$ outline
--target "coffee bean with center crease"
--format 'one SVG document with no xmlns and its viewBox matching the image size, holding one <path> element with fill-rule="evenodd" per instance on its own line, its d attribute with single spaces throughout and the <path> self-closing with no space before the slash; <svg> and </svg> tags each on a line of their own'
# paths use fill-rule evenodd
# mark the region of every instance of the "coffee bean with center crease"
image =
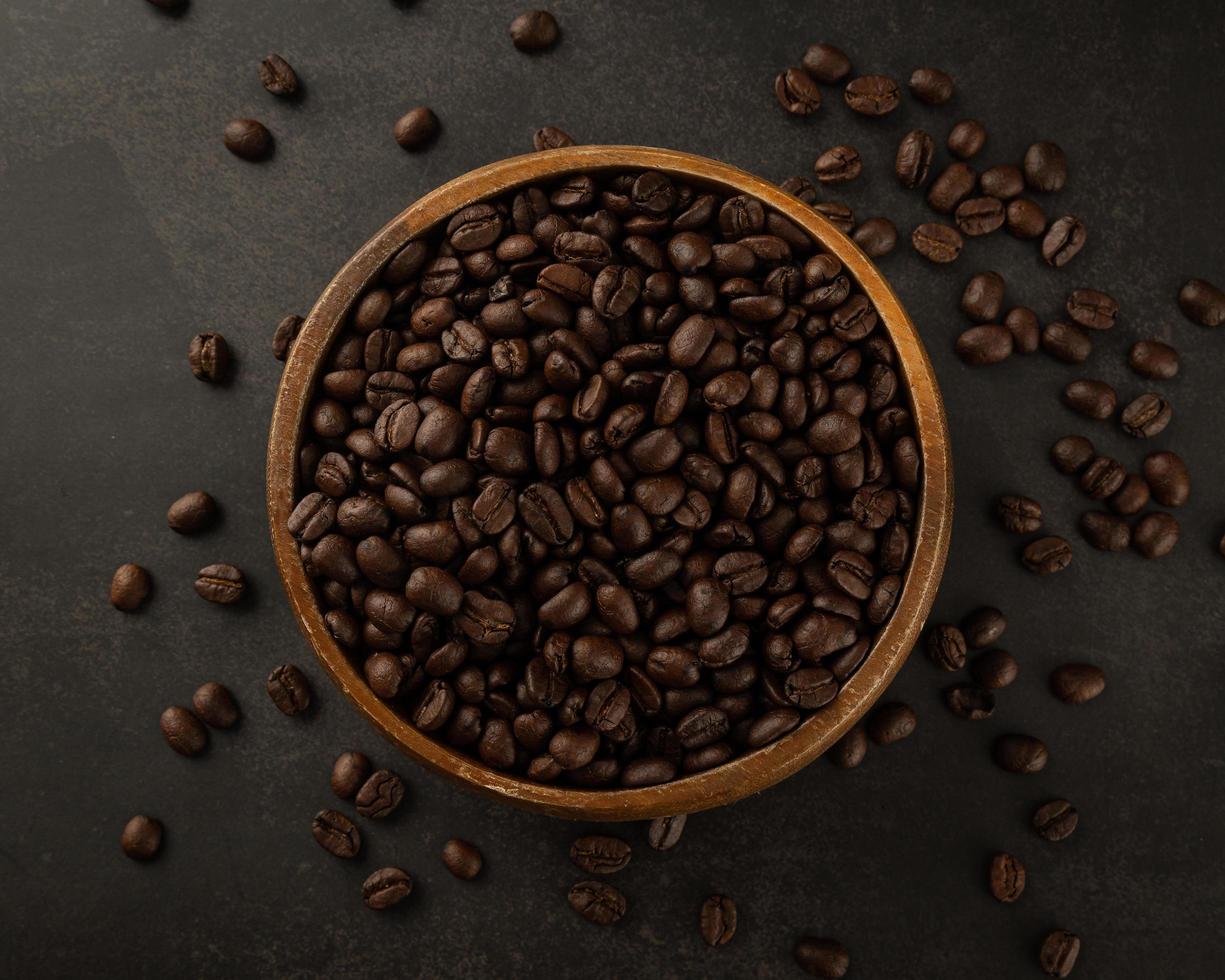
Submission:
<svg viewBox="0 0 1225 980">
<path fill-rule="evenodd" d="M 1176 349 L 1160 340 L 1148 339 L 1135 342 L 1129 352 L 1128 363 L 1132 370 L 1140 376 L 1156 380 L 1169 380 L 1178 374 L 1180 366 L 1180 358 Z"/>
<path fill-rule="evenodd" d="M 533 135 L 533 149 L 539 151 L 572 146 L 576 143 L 568 133 L 556 127 L 546 126 L 536 130 Z"/>
<path fill-rule="evenodd" d="M 687 819 L 685 814 L 670 816 L 655 817 L 648 826 L 648 842 L 654 850 L 668 850 L 677 845 L 681 839 Z"/>
<path fill-rule="evenodd" d="M 373 772 L 365 781 L 356 794 L 355 804 L 360 815 L 375 819 L 381 819 L 387 817 L 399 807 L 405 795 L 405 788 L 402 779 L 392 771 L 383 769 Z"/>
<path fill-rule="evenodd" d="M 1117 405 L 1117 397 L 1113 388 L 1104 381 L 1089 379 L 1080 379 L 1068 383 L 1063 390 L 1063 401 L 1069 408 L 1088 418 L 1099 420 L 1105 420 L 1113 414 Z"/>
<path fill-rule="evenodd" d="M 898 145 L 895 157 L 894 172 L 899 183 L 904 187 L 912 189 L 924 185 L 929 174 L 935 145 L 930 135 L 921 129 L 914 129 L 904 135 Z"/>
<path fill-rule="evenodd" d="M 266 689 L 269 696 L 278 709 L 287 716 L 297 715 L 307 710 L 311 702 L 311 689 L 307 679 L 300 669 L 291 664 L 283 664 L 273 668 L 266 681 Z"/>
<path fill-rule="evenodd" d="M 1018 734 L 1000 735 L 995 741 L 992 750 L 994 762 L 1004 770 L 1019 774 L 1032 774 L 1041 771 L 1046 765 L 1048 756 L 1047 749 L 1044 743 L 1036 737 Z"/>
<path fill-rule="evenodd" d="M 227 343 L 221 334 L 213 332 L 197 334 L 189 344 L 188 361 L 193 375 L 200 380 L 216 383 L 225 380 L 230 362 L 230 351 Z"/>
<path fill-rule="evenodd" d="M 1043 839 L 1053 842 L 1061 841 L 1069 837 L 1075 830 L 1078 823 L 1078 811 L 1067 800 L 1058 799 L 1047 802 L 1036 809 L 1032 818 L 1032 827 Z"/>
<path fill-rule="evenodd" d="M 1123 409 L 1120 419 L 1123 430 L 1126 434 L 1135 438 L 1149 438 L 1159 434 L 1167 427 L 1172 417 L 1172 408 L 1168 400 L 1156 393 L 1150 392 L 1138 396 Z"/>
<path fill-rule="evenodd" d="M 152 588 L 151 577 L 146 569 L 133 563 L 125 563 L 117 568 L 112 578 L 109 593 L 110 602 L 117 609 L 127 612 L 137 611 L 147 599 Z"/>
<path fill-rule="evenodd" d="M 900 96 L 898 85 L 893 79 L 882 75 L 864 75 L 851 80 L 845 87 L 844 98 L 847 105 L 858 114 L 874 117 L 884 116 L 896 109 L 899 104 Z"/>
<path fill-rule="evenodd" d="M 708 897 L 702 904 L 699 917 L 700 931 L 704 942 L 710 947 L 717 947 L 725 945 L 734 937 L 737 925 L 737 909 L 735 901 L 728 896 L 716 894 Z"/>
<path fill-rule="evenodd" d="M 1006 531 L 1017 534 L 1031 534 L 1041 529 L 1043 521 L 1041 505 L 1036 500 L 1022 495 L 1007 494 L 997 498 L 995 509 L 997 518 Z"/>
<path fill-rule="evenodd" d="M 952 671 L 962 669 L 965 665 L 967 645 L 964 635 L 958 627 L 948 624 L 938 624 L 929 630 L 926 641 L 926 650 L 933 663 L 945 670 Z"/>
<path fill-rule="evenodd" d="M 361 847 L 362 839 L 359 829 L 343 814 L 335 810 L 325 809 L 316 814 L 312 823 L 312 834 L 321 847 L 337 857 L 349 859 L 356 857 Z"/>
<path fill-rule="evenodd" d="M 1225 292 L 1213 284 L 1203 279 L 1192 278 L 1186 281 L 1178 293 L 1178 305 L 1186 317 L 1201 326 L 1214 327 L 1225 324 Z"/>
<path fill-rule="evenodd" d="M 630 861 L 632 854 L 630 846 L 619 838 L 603 835 L 592 835 L 578 838 L 572 844 L 570 850 L 570 860 L 584 871 L 594 874 L 611 874 L 622 870 Z"/>
<path fill-rule="evenodd" d="M 208 732 L 204 725 L 192 712 L 182 706 L 172 706 L 165 709 L 160 718 L 160 729 L 168 745 L 178 753 L 190 757 L 202 753 L 208 746 Z"/>
<path fill-rule="evenodd" d="M 397 867 L 391 866 L 377 870 L 367 877 L 362 886 L 363 901 L 370 909 L 381 910 L 390 908 L 408 897 L 412 889 L 412 880 L 410 874 Z"/>
<path fill-rule="evenodd" d="M 942 105 L 953 97 L 955 85 L 952 77 L 944 71 L 934 68 L 917 68 L 910 77 L 908 86 L 912 94 L 920 101 L 928 105 Z"/>
<path fill-rule="evenodd" d="M 914 228 L 911 238 L 915 251 L 930 261 L 937 264 L 947 264 L 956 260 L 963 246 L 963 239 L 957 230 L 947 225 L 936 223 L 924 223 Z"/>
<path fill-rule="evenodd" d="M 813 79 L 803 68 L 788 68 L 776 76 L 774 83 L 774 90 L 777 101 L 786 111 L 794 115 L 805 116 L 817 111 L 821 104 L 821 91 Z"/>
<path fill-rule="evenodd" d="M 992 197 L 979 197 L 965 199 L 955 209 L 955 218 L 957 226 L 963 234 L 974 237 L 988 234 L 1001 228 L 1005 221 L 1005 209 L 1003 203 Z"/>
<path fill-rule="evenodd" d="M 259 67 L 259 78 L 265 90 L 274 95 L 284 97 L 294 96 L 298 90 L 298 78 L 292 66 L 280 55 L 273 53 L 263 59 Z"/>
<path fill-rule="evenodd" d="M 842 50 L 831 44 L 825 43 L 817 43 L 808 46 L 802 58 L 802 64 L 805 70 L 817 81 L 824 84 L 835 84 L 843 80 L 851 71 L 851 63 L 849 58 Z"/>
<path fill-rule="evenodd" d="M 1049 933 L 1043 942 L 1039 952 L 1039 965 L 1045 974 L 1052 977 L 1065 978 L 1071 975 L 1076 963 L 1080 950 L 1080 940 L 1078 936 L 1065 930 L 1060 929 Z"/>
<path fill-rule="evenodd" d="M 1072 550 L 1070 544 L 1063 538 L 1056 536 L 1047 536 L 1031 542 L 1023 549 L 1021 557 L 1023 565 L 1030 571 L 1042 576 L 1053 574 L 1067 568 L 1072 560 Z"/>
<path fill-rule="evenodd" d="M 1047 264 L 1055 268 L 1061 268 L 1065 265 L 1081 251 L 1087 239 L 1087 231 L 1082 221 L 1074 216 L 1066 215 L 1053 222 L 1046 232 L 1041 244 L 1041 253 Z"/>
<path fill-rule="evenodd" d="M 861 173 L 863 164 L 859 153 L 855 147 L 848 145 L 837 145 L 823 152 L 815 161 L 814 170 L 818 180 L 822 183 L 843 183 L 854 179 Z"/>
<path fill-rule="evenodd" d="M 194 586 L 198 595 L 210 602 L 227 605 L 236 603 L 243 597 L 245 590 L 245 579 L 243 573 L 235 566 L 223 563 L 206 566 L 199 571 Z"/>
<path fill-rule="evenodd" d="M 1179 455 L 1169 451 L 1159 451 L 1146 455 L 1143 465 L 1143 478 L 1157 503 L 1169 507 L 1178 507 L 1186 503 L 1189 498 L 1190 488 L 1190 475 L 1185 463 Z"/>
<path fill-rule="evenodd" d="M 793 956 L 799 968 L 809 975 L 824 980 L 840 980 L 847 975 L 850 965 L 849 951 L 835 939 L 804 937 L 797 940 L 793 949 Z"/>
<path fill-rule="evenodd" d="M 595 881 L 580 881 L 569 889 L 568 900 L 571 908 L 589 922 L 599 925 L 613 925 L 625 915 L 627 904 L 625 897 L 619 890 L 608 884 Z"/>
<path fill-rule="evenodd" d="M 992 857 L 989 873 L 989 887 L 993 897 L 1003 903 L 1011 903 L 1017 901 L 1023 893 L 1026 882 L 1026 870 L 1021 861 L 1010 854 L 998 853 Z"/>
<path fill-rule="evenodd" d="M 1143 557 L 1151 559 L 1163 557 L 1169 554 L 1177 544 L 1180 534 L 1180 526 L 1176 518 L 1166 513 L 1157 512 L 1145 515 L 1133 528 L 1132 545 Z"/>
<path fill-rule="evenodd" d="M 1065 307 L 1069 316 L 1079 325 L 1096 330 L 1109 330 L 1115 325 L 1119 307 L 1115 299 L 1102 291 L 1086 288 L 1079 288 L 1072 291 L 1068 296 Z"/>
<path fill-rule="evenodd" d="M 944 690 L 945 704 L 953 714 L 960 718 L 968 720 L 982 720 L 990 717 L 995 707 L 995 697 L 990 691 L 978 688 L 971 685 L 955 685 Z"/>
<path fill-rule="evenodd" d="M 120 838 L 121 848 L 128 857 L 134 860 L 145 861 L 153 859 L 160 850 L 163 834 L 163 826 L 159 820 L 143 815 L 135 815 L 125 825 Z"/>
</svg>

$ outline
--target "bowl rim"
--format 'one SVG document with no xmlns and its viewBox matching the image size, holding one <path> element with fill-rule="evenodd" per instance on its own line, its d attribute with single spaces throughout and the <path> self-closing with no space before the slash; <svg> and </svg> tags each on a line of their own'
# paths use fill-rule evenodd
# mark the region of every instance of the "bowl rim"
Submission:
<svg viewBox="0 0 1225 980">
<path fill-rule="evenodd" d="M 641 146 L 582 145 L 537 152 L 490 163 L 451 180 L 410 204 L 355 252 L 323 290 L 300 329 L 280 379 L 270 427 L 266 475 L 267 510 L 276 563 L 296 619 L 331 680 L 377 730 L 416 761 L 461 784 L 527 809 L 575 819 L 630 820 L 693 812 L 733 802 L 778 783 L 813 761 L 857 722 L 881 696 L 913 648 L 933 604 L 949 548 L 953 506 L 952 464 L 945 412 L 932 365 L 911 320 L 884 277 L 856 245 L 815 210 L 776 185 L 736 167 L 681 151 Z M 874 304 L 894 346 L 911 409 L 922 462 L 921 482 L 909 564 L 896 608 L 861 665 L 830 704 L 809 716 L 787 736 L 717 767 L 658 785 L 635 788 L 572 788 L 540 783 L 502 773 L 417 729 L 371 691 L 360 671 L 332 638 L 286 522 L 293 506 L 303 422 L 323 361 L 352 304 L 398 250 L 468 204 L 500 196 L 513 189 L 573 173 L 619 170 L 660 170 L 673 177 L 754 197 L 799 226 L 837 257 Z"/>
</svg>

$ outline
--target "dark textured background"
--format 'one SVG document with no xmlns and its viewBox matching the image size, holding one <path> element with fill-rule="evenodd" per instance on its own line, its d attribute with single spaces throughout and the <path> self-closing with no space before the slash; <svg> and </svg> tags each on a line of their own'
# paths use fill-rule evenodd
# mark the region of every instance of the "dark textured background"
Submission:
<svg viewBox="0 0 1225 980">
<path fill-rule="evenodd" d="M 792 977 L 791 941 L 804 932 L 841 937 L 861 978 L 1033 977 L 1039 939 L 1060 924 L 1085 937 L 1079 977 L 1219 977 L 1225 905 L 1225 712 L 1221 711 L 1224 560 L 1214 551 L 1225 517 L 1220 362 L 1225 336 L 1186 323 L 1172 301 L 1185 275 L 1225 281 L 1221 163 L 1225 156 L 1225 17 L 1217 2 L 1105 3 L 556 2 L 565 40 L 543 58 L 516 53 L 505 30 L 519 3 L 441 0 L 194 0 L 186 16 L 169 18 L 140 0 L 8 0 L 0 11 L 0 473 L 0 582 L 5 648 L 0 658 L 0 974 L 7 976 Z M 617 881 L 630 898 L 622 925 L 599 931 L 568 911 L 568 842 L 581 828 L 480 800 L 397 757 L 326 683 L 292 620 L 273 567 L 262 506 L 264 440 L 279 367 L 267 350 L 273 326 L 286 311 L 305 311 L 340 263 L 389 217 L 429 188 L 475 166 L 529 149 L 534 127 L 557 123 L 581 140 L 667 145 L 723 159 L 773 179 L 807 171 L 819 149 L 851 140 L 869 164 L 843 197 L 865 214 L 885 210 L 907 231 L 927 212 L 889 176 L 894 142 L 913 123 L 942 135 L 963 114 L 982 118 L 992 135 L 980 163 L 1017 160 L 1033 138 L 1055 138 L 1071 156 L 1071 186 L 1049 206 L 1084 216 L 1089 246 L 1062 274 L 1004 235 L 973 242 L 953 269 L 928 268 L 906 246 L 883 262 L 928 343 L 949 403 L 960 506 L 937 617 L 955 618 L 983 600 L 1003 606 L 1023 675 L 987 723 L 958 722 L 939 703 L 944 677 L 917 656 L 891 691 L 918 707 L 918 734 L 847 774 L 820 762 L 761 797 L 693 819 L 678 850 L 650 852 L 639 825 L 621 828 L 640 847 Z M 1195 481 L 1178 551 L 1160 564 L 1090 552 L 1073 530 L 1084 499 L 1044 461 L 1054 437 L 1081 430 L 1135 468 L 1151 446 L 1072 416 L 1057 401 L 1062 384 L 1081 372 L 1111 380 L 1128 399 L 1146 386 L 1124 366 L 1130 341 L 1151 334 L 1173 340 L 1184 354 L 1183 374 L 1168 385 L 1176 421 L 1155 443 L 1186 453 Z M 1053 319 L 1068 287 L 1098 285 L 1122 300 L 1120 323 L 1082 370 L 1040 356 L 971 371 L 953 357 L 959 287 L 972 272 L 992 266 L 1009 277 L 1010 297 Z M 854 119 L 831 88 L 817 117 L 793 120 L 773 103 L 771 78 L 818 38 L 843 44 L 859 67 L 905 77 L 920 63 L 946 67 L 960 82 L 956 103 L 937 111 L 909 104 L 884 123 Z M 333 800 L 326 781 L 334 753 L 352 745 L 406 774 L 412 794 L 394 820 L 372 826 L 360 862 L 338 862 L 311 840 L 310 817 Z M 1052 527 L 1078 542 L 1074 566 L 1050 581 L 1027 575 L 987 512 L 990 496 L 1013 489 L 1042 499 Z M 244 705 L 244 723 L 194 761 L 171 754 L 156 731 L 159 711 L 210 678 L 229 683 Z M 315 681 L 320 710 L 307 720 L 280 717 L 261 689 L 270 665 L 297 660 Z M 1097 662 L 1110 674 L 1106 695 L 1080 710 L 1059 705 L 1045 690 L 1049 668 L 1070 658 Z M 196 383 L 184 363 L 188 338 L 203 328 L 224 331 L 239 358 L 228 390 Z M 990 738 L 1009 729 L 1046 737 L 1052 761 L 1039 777 L 1011 777 L 989 763 Z M 247 568 L 255 595 L 240 610 L 205 605 L 190 588 L 195 569 L 221 559 Z M 219 528 L 189 540 L 166 530 L 166 504 L 196 486 L 211 490 L 225 511 Z M 265 119 L 279 140 L 275 160 L 252 167 L 221 148 L 223 122 L 247 114 Z M 388 915 L 366 911 L 357 891 L 368 871 L 394 861 L 416 876 L 413 899 Z M 125 617 L 105 601 L 112 568 L 131 559 L 152 569 L 157 591 L 144 613 Z M 709 951 L 696 933 L 700 899 L 720 889 L 739 901 L 741 927 L 730 947 Z M 125 819 L 143 810 L 167 823 L 167 847 L 150 867 L 125 860 L 116 841 Z M 998 906 L 985 891 L 985 860 L 1000 847 L 1025 859 L 1031 883 L 1017 906 Z M 1027 829 L 1032 806 L 1055 794 L 1071 798 L 1083 815 L 1075 837 L 1051 846 Z M 430 153 L 408 156 L 389 137 L 396 116 L 424 101 L 446 126 Z M 286 55 L 306 83 L 301 104 L 278 102 L 261 89 L 254 68 L 270 49 Z M 452 834 L 478 842 L 488 865 L 474 885 L 450 878 L 437 855 Z"/>
</svg>

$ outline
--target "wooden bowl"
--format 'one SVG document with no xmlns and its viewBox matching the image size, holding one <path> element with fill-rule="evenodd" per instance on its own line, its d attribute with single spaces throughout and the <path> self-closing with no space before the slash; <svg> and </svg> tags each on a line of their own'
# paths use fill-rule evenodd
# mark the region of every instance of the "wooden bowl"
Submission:
<svg viewBox="0 0 1225 980">
<path fill-rule="evenodd" d="M 908 316 L 876 267 L 850 240 L 814 210 L 768 181 L 714 160 L 670 150 L 632 146 L 585 146 L 544 151 L 496 162 L 456 178 L 412 204 L 363 245 L 328 284 L 303 325 L 282 376 L 273 413 L 267 460 L 267 501 L 275 559 L 297 619 L 331 679 L 381 733 L 418 762 L 476 790 L 523 807 L 565 817 L 593 820 L 627 820 L 693 812 L 733 802 L 777 783 L 818 757 L 861 718 L 887 687 L 913 647 L 933 603 L 947 555 L 953 507 L 950 450 L 944 409 L 930 361 Z M 468 204 L 498 196 L 522 185 L 550 181 L 572 172 L 653 168 L 682 180 L 732 194 L 749 194 L 787 217 L 836 256 L 874 304 L 895 347 L 906 384 L 922 458 L 922 481 L 910 564 L 896 609 L 864 662 L 831 703 L 810 716 L 788 736 L 716 768 L 660 785 L 623 789 L 580 789 L 541 784 L 504 774 L 416 729 L 369 689 L 361 672 L 327 632 L 315 593 L 285 523 L 294 505 L 297 462 L 304 417 L 323 362 L 353 301 L 378 276 L 387 260 L 412 238 L 419 237 Z"/>
</svg>

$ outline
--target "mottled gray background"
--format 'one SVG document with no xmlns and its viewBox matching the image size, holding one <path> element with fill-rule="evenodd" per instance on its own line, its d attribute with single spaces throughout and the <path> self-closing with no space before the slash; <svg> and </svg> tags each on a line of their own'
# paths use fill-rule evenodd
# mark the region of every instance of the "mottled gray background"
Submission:
<svg viewBox="0 0 1225 980">
<path fill-rule="evenodd" d="M 5 649 L 0 658 L 0 975 L 82 977 L 792 977 L 791 942 L 802 933 L 837 935 L 851 948 L 855 977 L 1031 977 L 1043 933 L 1064 925 L 1085 937 L 1079 977 L 1203 978 L 1221 975 L 1225 791 L 1221 559 L 1225 337 L 1183 321 L 1172 298 L 1188 274 L 1224 281 L 1225 20 L 1219 3 L 895 3 L 557 1 L 565 39 L 550 55 L 529 59 L 511 48 L 505 28 L 520 4 L 506 0 L 194 0 L 185 17 L 166 17 L 141 0 L 7 0 L 0 12 L 0 473 L 0 595 Z M 763 796 L 695 819 L 675 852 L 651 853 L 638 825 L 622 829 L 640 847 L 619 880 L 631 907 L 620 927 L 599 931 L 567 910 L 568 842 L 580 828 L 479 800 L 398 758 L 327 684 L 292 620 L 273 567 L 262 502 L 264 442 L 278 371 L 267 341 L 283 313 L 306 310 L 336 267 L 386 219 L 442 180 L 528 148 L 534 127 L 556 123 L 583 140 L 672 146 L 726 160 L 773 179 L 807 171 L 821 148 L 853 140 L 869 165 L 843 196 L 863 214 L 886 211 L 907 231 L 927 212 L 888 173 L 897 136 L 916 123 L 941 136 L 963 114 L 982 118 L 992 133 L 982 163 L 1016 160 L 1033 138 L 1057 139 L 1071 156 L 1071 186 L 1050 207 L 1083 215 L 1091 240 L 1070 269 L 1056 274 L 1005 235 L 973 242 L 953 269 L 931 269 L 906 248 L 883 262 L 927 341 L 949 404 L 960 506 L 938 617 L 954 618 L 984 600 L 1003 606 L 1022 675 L 988 723 L 958 722 L 939 703 L 943 676 L 917 656 L 890 692 L 917 705 L 918 734 L 847 774 L 820 762 Z M 1060 407 L 1060 387 L 1081 372 L 1111 380 L 1127 399 L 1146 387 L 1124 367 L 1129 343 L 1151 333 L 1178 344 L 1184 372 L 1168 385 L 1176 421 L 1155 443 L 1187 454 L 1195 480 L 1177 553 L 1159 564 L 1090 552 L 1073 530 L 1085 500 L 1044 462 L 1052 439 L 1079 430 L 1135 467 L 1149 447 Z M 954 359 L 958 290 L 971 272 L 994 267 L 1009 277 L 1010 297 L 1054 318 L 1070 286 L 1098 285 L 1122 300 L 1120 323 L 1082 370 L 1039 356 L 973 371 Z M 771 78 L 818 38 L 843 44 L 859 67 L 905 77 L 921 63 L 946 67 L 960 82 L 956 103 L 937 111 L 909 104 L 884 123 L 852 118 L 833 89 L 815 118 L 789 119 L 773 102 Z M 326 778 L 335 752 L 357 746 L 407 775 L 410 799 L 392 821 L 370 825 L 361 861 L 338 862 L 312 842 L 308 822 L 331 799 Z M 1074 566 L 1051 581 L 1027 575 L 987 508 L 1000 491 L 1030 492 L 1078 546 Z M 211 678 L 232 686 L 246 717 L 198 760 L 171 754 L 156 731 L 159 711 Z M 297 660 L 315 681 L 320 710 L 306 721 L 280 717 L 261 690 L 270 665 Z M 184 362 L 188 338 L 201 329 L 222 330 L 239 355 L 227 390 L 196 383 Z M 1098 702 L 1072 710 L 1046 693 L 1048 669 L 1070 658 L 1102 664 L 1111 684 Z M 1039 777 L 1011 777 L 989 763 L 991 737 L 1009 729 L 1046 737 L 1052 761 Z M 194 570 L 221 559 L 247 568 L 255 594 L 240 610 L 205 605 L 191 591 Z M 186 540 L 166 530 L 166 504 L 196 486 L 212 491 L 225 511 L 217 530 Z M 278 137 L 275 160 L 255 167 L 225 153 L 219 135 L 229 117 L 262 117 Z M 413 899 L 387 915 L 365 910 L 357 892 L 368 871 L 394 861 L 416 876 Z M 123 616 L 105 601 L 112 568 L 133 559 L 153 570 L 157 592 L 143 614 Z M 739 901 L 741 928 L 731 946 L 712 952 L 697 937 L 698 903 L 718 889 Z M 167 848 L 150 867 L 126 861 L 116 842 L 125 819 L 144 810 L 166 821 Z M 985 860 L 1000 847 L 1025 859 L 1031 883 L 1017 906 L 998 906 L 984 888 Z M 445 130 L 430 153 L 408 156 L 389 137 L 394 118 L 419 102 L 434 106 Z M 1046 845 L 1027 828 L 1032 807 L 1053 794 L 1070 797 L 1083 816 L 1071 841 Z M 281 103 L 261 90 L 254 68 L 271 49 L 286 55 L 306 83 L 300 104 Z M 488 866 L 474 885 L 450 878 L 437 855 L 452 834 L 478 842 Z"/>
</svg>

